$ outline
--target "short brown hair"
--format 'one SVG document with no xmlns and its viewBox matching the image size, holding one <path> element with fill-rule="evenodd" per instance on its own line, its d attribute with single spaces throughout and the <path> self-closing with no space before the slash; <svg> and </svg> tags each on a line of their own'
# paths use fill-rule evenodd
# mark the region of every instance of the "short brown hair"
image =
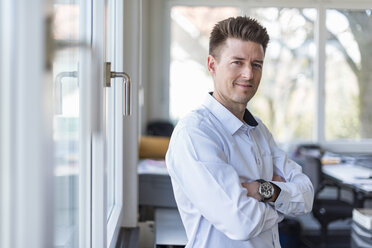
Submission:
<svg viewBox="0 0 372 248">
<path fill-rule="evenodd" d="M 269 36 L 265 28 L 256 20 L 252 18 L 245 16 L 239 16 L 237 17 L 231 17 L 227 19 L 221 21 L 216 24 L 212 30 L 209 42 L 209 54 L 217 58 L 218 54 L 217 53 L 218 48 L 229 38 L 235 38 L 240 39 L 246 41 L 252 41 L 261 44 L 265 53 L 266 49 L 269 40 Z"/>
</svg>

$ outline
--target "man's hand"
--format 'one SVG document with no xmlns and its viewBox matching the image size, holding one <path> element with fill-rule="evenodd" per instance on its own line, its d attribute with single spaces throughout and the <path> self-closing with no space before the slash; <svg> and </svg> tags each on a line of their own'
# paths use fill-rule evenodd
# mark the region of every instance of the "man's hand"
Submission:
<svg viewBox="0 0 372 248">
<path fill-rule="evenodd" d="M 242 186 L 248 190 L 247 196 L 255 199 L 260 202 L 262 201 L 261 197 L 258 192 L 259 187 L 259 183 L 256 181 L 251 181 L 253 182 L 248 182 L 242 183 Z"/>
<path fill-rule="evenodd" d="M 274 175 L 272 179 L 272 181 L 285 182 L 287 181 L 282 177 L 278 175 Z"/>
</svg>

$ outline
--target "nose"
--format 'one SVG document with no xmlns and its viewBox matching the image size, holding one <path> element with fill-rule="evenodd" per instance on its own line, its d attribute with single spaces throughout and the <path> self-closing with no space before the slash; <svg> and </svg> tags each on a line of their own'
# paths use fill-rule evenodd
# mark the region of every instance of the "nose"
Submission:
<svg viewBox="0 0 372 248">
<path fill-rule="evenodd" d="M 242 73 L 241 73 L 243 78 L 247 80 L 252 80 L 253 78 L 253 70 L 251 65 L 247 65 L 242 69 Z"/>
</svg>

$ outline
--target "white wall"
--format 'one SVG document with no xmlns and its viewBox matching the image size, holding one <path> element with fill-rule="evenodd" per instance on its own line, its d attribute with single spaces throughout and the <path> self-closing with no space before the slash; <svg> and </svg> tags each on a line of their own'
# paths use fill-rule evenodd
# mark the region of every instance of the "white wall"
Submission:
<svg viewBox="0 0 372 248">
<path fill-rule="evenodd" d="M 141 109 L 142 115 L 141 125 L 142 129 L 142 133 L 144 133 L 146 124 L 148 121 L 160 119 L 169 119 L 169 73 L 170 33 L 170 24 L 169 19 L 170 13 L 167 1 L 163 0 L 143 0 L 143 42 L 142 46 L 143 52 L 142 56 L 143 60 L 143 77 L 144 99 L 144 104 Z"/>
</svg>

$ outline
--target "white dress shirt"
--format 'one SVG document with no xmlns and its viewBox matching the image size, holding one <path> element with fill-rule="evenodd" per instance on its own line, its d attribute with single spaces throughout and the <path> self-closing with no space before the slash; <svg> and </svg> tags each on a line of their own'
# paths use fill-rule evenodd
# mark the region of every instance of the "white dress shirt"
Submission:
<svg viewBox="0 0 372 248">
<path fill-rule="evenodd" d="M 278 231 L 278 224 L 283 218 L 283 214 L 293 216 L 311 212 L 314 194 L 312 185 L 307 176 L 303 174 L 300 166 L 287 158 L 286 153 L 279 149 L 275 143 L 270 132 L 262 122 L 254 117 L 246 110 L 243 123 L 215 99 L 212 95 L 208 94 L 202 107 L 192 112 L 178 123 L 172 135 L 166 158 L 167 167 L 170 175 L 177 204 L 188 239 L 187 248 L 257 248 L 280 247 Z M 282 190 L 275 203 L 264 203 L 247 196 L 247 191 L 240 183 L 262 179 L 271 181 L 274 174 L 282 176 L 287 182 L 274 182 Z"/>
</svg>

